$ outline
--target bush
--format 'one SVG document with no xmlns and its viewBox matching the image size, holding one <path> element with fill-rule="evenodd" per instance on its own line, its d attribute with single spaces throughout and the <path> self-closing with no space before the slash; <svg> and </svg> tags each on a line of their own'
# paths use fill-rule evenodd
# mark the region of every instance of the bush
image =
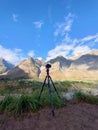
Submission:
<svg viewBox="0 0 98 130">
<path fill-rule="evenodd" d="M 14 98 L 11 96 L 7 96 L 3 99 L 5 100 L 0 101 L 0 112 L 3 112 L 8 111 L 8 107 L 12 104 L 13 101 L 14 103 Z"/>
<path fill-rule="evenodd" d="M 42 106 L 51 106 L 50 97 L 50 95 L 48 91 L 44 91 L 46 92 L 42 93 L 41 97 L 40 102 Z M 57 107 L 62 107 L 64 104 L 63 98 L 59 98 L 57 94 L 58 93 L 52 93 L 52 102 L 54 106 L 54 107 L 59 108 Z"/>
<path fill-rule="evenodd" d="M 21 114 L 25 112 L 36 111 L 39 109 L 39 104 L 37 100 L 33 98 L 31 97 L 33 96 L 22 95 L 22 96 L 17 98 L 15 102 L 15 104 L 14 113 L 19 114 Z"/>
<path fill-rule="evenodd" d="M 84 101 L 88 103 L 98 104 L 98 97 L 92 96 L 94 95 L 86 94 L 85 94 L 79 91 L 80 92 L 75 92 L 73 98 L 74 99 L 77 101 Z"/>
<path fill-rule="evenodd" d="M 32 96 L 22 95 L 23 96 L 12 98 L 14 97 L 9 96 L 5 97 L 4 100 L 3 99 L 0 103 L 0 110 L 4 112 L 16 114 L 21 114 L 25 112 L 28 112 L 33 111 L 33 112 L 39 109 L 39 105 L 38 100 L 33 98 Z"/>
<path fill-rule="evenodd" d="M 33 93 L 33 95 L 22 95 L 18 97 L 14 97 L 10 96 L 5 97 L 4 100 L 3 99 L 0 103 L 0 111 L 3 112 L 9 113 L 15 115 L 21 115 L 22 113 L 31 112 L 31 111 L 34 112 L 38 110 L 39 110 L 40 106 L 51 106 L 50 103 L 50 96 L 48 91 L 44 91 L 44 93 L 42 93 L 40 101 L 38 99 L 39 93 L 37 92 Z M 56 93 L 53 93 L 52 98 L 52 102 L 54 106 L 54 107 L 58 108 L 56 107 L 60 107 L 64 105 L 63 99 L 59 99 Z"/>
<path fill-rule="evenodd" d="M 9 94 L 10 92 L 9 88 L 5 88 L 0 90 L 0 95 Z"/>
</svg>

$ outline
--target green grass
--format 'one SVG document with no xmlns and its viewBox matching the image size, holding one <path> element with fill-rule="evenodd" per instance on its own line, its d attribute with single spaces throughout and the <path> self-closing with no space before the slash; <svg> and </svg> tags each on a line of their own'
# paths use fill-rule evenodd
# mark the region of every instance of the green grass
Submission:
<svg viewBox="0 0 98 130">
<path fill-rule="evenodd" d="M 75 92 L 74 96 L 73 97 L 74 100 L 78 102 L 82 101 L 93 104 L 97 104 L 98 106 L 98 97 L 94 96 L 90 94 L 85 94 L 79 91 L 80 92 Z"/>
<path fill-rule="evenodd" d="M 64 101 L 62 97 L 60 99 L 57 94 L 58 93 L 52 93 L 52 102 L 55 108 L 58 108 L 64 106 Z M 47 106 L 51 107 L 50 99 L 50 95 L 48 91 L 46 91 L 42 93 L 40 100 L 41 105 L 43 106 Z"/>
<path fill-rule="evenodd" d="M 8 94 L 13 93 L 13 94 L 16 93 L 20 94 L 24 93 L 28 93 L 28 91 L 29 90 L 31 91 L 29 91 L 31 94 L 33 90 L 34 92 L 36 89 L 40 89 L 40 88 L 42 85 L 42 83 L 38 81 L 25 79 L 11 79 L 13 80 L 9 79 L 11 80 L 1 80 L 0 82 L 1 86 L 3 86 L 0 90 L 0 95 Z"/>
<path fill-rule="evenodd" d="M 8 80 L 10 79 L 4 79 L 6 80 L 1 80 L 0 82 L 1 86 L 5 86 L 3 87 L 2 87 L 0 91 L 0 95 L 14 93 L 22 94 L 23 93 L 28 93 L 28 91 L 31 93 L 39 89 L 41 89 L 41 87 L 43 83 L 43 82 L 38 81 L 34 80 L 22 79 L 12 79 Z M 56 87 L 59 92 L 67 92 L 71 89 L 73 89 L 73 86 L 77 88 L 93 88 L 97 86 L 93 83 L 91 82 L 87 83 L 89 82 L 77 81 L 58 81 L 54 82 L 54 83 Z"/>
<path fill-rule="evenodd" d="M 39 81 L 23 79 L 18 79 L 16 80 L 10 80 L 0 81 L 1 84 L 5 86 L 5 87 L 0 90 L 0 95 L 16 94 L 17 96 L 6 96 L 4 99 L 5 100 L 0 101 L 0 113 L 2 113 L 4 112 L 16 115 L 21 115 L 22 113 L 29 112 L 34 112 L 39 110 L 41 105 L 41 107 L 47 107 L 45 106 L 51 107 L 49 91 L 47 86 L 45 86 L 39 102 L 38 98 L 42 87 L 43 83 Z M 59 81 L 54 83 L 57 90 L 60 96 L 62 92 L 67 92 L 71 89 L 73 89 L 73 85 L 75 85 L 81 88 L 84 87 L 92 87 L 92 85 L 94 84 L 81 81 L 65 81 L 59 82 Z M 74 100 L 78 101 L 76 102 L 82 101 L 95 104 L 98 104 L 98 98 L 91 95 L 85 95 L 85 94 L 80 92 L 76 92 L 74 95 Z M 59 99 L 57 93 L 55 92 L 53 87 L 51 83 L 52 93 L 52 101 L 55 108 L 61 107 L 65 105 L 64 102 L 63 98 Z M 29 89 L 30 91 L 30 93 L 26 90 Z M 22 95 L 20 96 L 17 95 Z"/>
<path fill-rule="evenodd" d="M 33 112 L 38 111 L 40 109 L 40 105 L 42 107 L 51 106 L 50 103 L 50 97 L 48 91 L 45 90 L 42 94 L 40 101 L 38 99 L 39 95 L 39 91 L 35 91 L 32 95 L 26 95 L 24 94 L 18 97 L 7 96 L 3 99 L 5 100 L 0 101 L 0 113 L 6 113 L 14 115 L 21 115 L 22 113 Z M 56 94 L 53 93 L 52 100 L 54 107 L 57 108 L 63 106 L 64 104 L 63 100 L 58 98 Z"/>
<path fill-rule="evenodd" d="M 9 94 L 10 92 L 11 91 L 7 88 L 2 89 L 0 91 L 0 95 Z"/>
<path fill-rule="evenodd" d="M 14 110 L 14 113 L 17 114 L 21 114 L 25 112 L 28 112 L 33 111 L 33 112 L 38 110 L 39 109 L 39 105 L 38 100 L 33 98 L 32 96 L 23 95 L 17 98 L 16 99 L 14 103 L 14 106 L 12 110 Z"/>
<path fill-rule="evenodd" d="M 8 96 L 5 97 L 4 100 L 3 99 L 0 103 L 0 111 L 3 112 L 10 113 L 15 115 L 18 114 L 16 115 L 21 115 L 23 113 L 32 111 L 33 112 L 37 111 L 39 108 L 39 104 L 38 100 L 33 97 L 34 96 L 21 95 L 20 97 L 16 97 Z"/>
<path fill-rule="evenodd" d="M 9 107 L 12 103 L 13 101 L 14 103 L 14 98 L 11 96 L 7 96 L 3 99 L 5 100 L 0 101 L 0 113 L 8 111 Z"/>
</svg>

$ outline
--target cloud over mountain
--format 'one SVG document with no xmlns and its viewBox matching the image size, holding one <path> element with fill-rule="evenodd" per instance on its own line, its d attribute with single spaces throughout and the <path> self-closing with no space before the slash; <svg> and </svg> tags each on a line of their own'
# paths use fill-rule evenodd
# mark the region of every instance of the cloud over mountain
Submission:
<svg viewBox="0 0 98 130">
<path fill-rule="evenodd" d="M 16 64 L 20 62 L 22 60 L 26 58 L 23 53 L 21 49 L 10 49 L 6 48 L 1 45 L 0 46 L 0 57 L 3 58 L 11 63 Z"/>
<path fill-rule="evenodd" d="M 63 37 L 60 44 L 58 45 L 53 49 L 48 52 L 47 60 L 51 59 L 57 56 L 61 55 L 65 57 L 70 57 L 72 55 L 76 56 L 86 54 L 93 49 L 96 44 L 98 44 L 97 38 L 98 40 L 98 34 L 97 34 L 90 36 L 85 37 L 80 39 L 71 39 L 69 35 L 67 35 L 69 34 L 65 35 L 65 37 Z"/>
</svg>

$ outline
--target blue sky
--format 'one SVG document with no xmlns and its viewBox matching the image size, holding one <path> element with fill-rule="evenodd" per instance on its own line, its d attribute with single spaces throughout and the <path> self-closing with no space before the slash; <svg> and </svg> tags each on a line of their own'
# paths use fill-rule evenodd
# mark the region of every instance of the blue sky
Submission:
<svg viewBox="0 0 98 130">
<path fill-rule="evenodd" d="M 59 55 L 62 55 L 68 58 L 72 55 L 73 55 L 77 56 L 81 54 L 85 54 L 94 49 L 98 49 L 98 1 L 96 0 L 80 0 L 82 1 L 76 0 L 0 0 L 0 57 L 4 58 L 10 62 L 14 64 L 16 64 L 22 60 L 29 57 L 37 58 L 41 58 L 45 60 L 48 60 L 55 57 Z"/>
</svg>

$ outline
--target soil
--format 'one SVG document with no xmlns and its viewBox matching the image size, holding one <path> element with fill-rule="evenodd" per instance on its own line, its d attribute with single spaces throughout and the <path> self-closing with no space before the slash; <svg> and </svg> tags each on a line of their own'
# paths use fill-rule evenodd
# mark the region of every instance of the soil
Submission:
<svg viewBox="0 0 98 130">
<path fill-rule="evenodd" d="M 0 114 L 0 130 L 98 130 L 98 105 L 93 104 L 89 104 L 82 102 L 78 103 L 68 102 L 66 106 L 62 108 L 56 109 L 55 110 L 55 117 L 52 116 L 51 112 L 51 108 L 44 108 L 35 113 L 33 113 L 25 114 L 20 117 L 15 117 L 9 116 L 2 114 Z"/>
</svg>

